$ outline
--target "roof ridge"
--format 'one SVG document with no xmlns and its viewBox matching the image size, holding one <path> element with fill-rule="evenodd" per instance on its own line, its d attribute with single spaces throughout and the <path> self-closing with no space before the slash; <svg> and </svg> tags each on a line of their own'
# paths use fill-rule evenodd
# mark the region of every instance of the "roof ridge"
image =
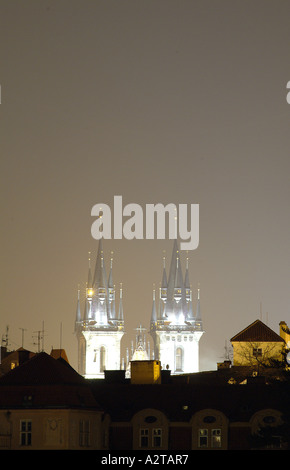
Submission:
<svg viewBox="0 0 290 470">
<path fill-rule="evenodd" d="M 262 327 L 262 331 L 259 332 L 255 331 L 255 335 L 261 336 L 260 341 L 279 341 L 284 342 L 283 338 L 274 331 L 267 325 L 259 319 L 257 319 L 238 333 L 230 339 L 231 343 L 232 341 L 255 340 L 253 339 L 247 338 L 247 334 L 250 330 L 254 331 L 254 327 L 258 325 Z M 263 335 L 261 334 L 266 331 L 269 335 L 269 337 L 262 337 Z"/>
</svg>

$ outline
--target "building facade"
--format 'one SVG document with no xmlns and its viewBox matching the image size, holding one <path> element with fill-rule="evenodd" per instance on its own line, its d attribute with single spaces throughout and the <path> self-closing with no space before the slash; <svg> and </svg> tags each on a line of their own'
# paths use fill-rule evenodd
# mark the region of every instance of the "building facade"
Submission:
<svg viewBox="0 0 290 470">
<path fill-rule="evenodd" d="M 62 357 L 55 359 L 43 352 L 34 356 L 5 374 L 0 379 L 0 450 L 81 450 L 98 449 L 102 448 L 103 430 L 103 413 L 84 378 L 77 373 Z"/>
<path fill-rule="evenodd" d="M 172 374 L 178 374 L 195 372 L 199 372 L 199 343 L 200 339 L 203 334 L 203 328 L 200 307 L 200 289 L 198 289 L 196 309 L 193 308 L 192 293 L 189 278 L 188 259 L 187 257 L 185 275 L 183 278 L 180 253 L 177 242 L 175 239 L 168 278 L 166 273 L 165 258 L 163 260 L 163 268 L 161 286 L 159 290 L 159 296 L 157 300 L 155 290 L 153 292 L 153 303 L 150 327 L 150 333 L 153 339 L 154 347 L 154 358 L 160 361 L 162 368 L 170 369 Z"/>
<path fill-rule="evenodd" d="M 122 287 L 120 288 L 119 305 L 118 310 L 116 307 L 116 290 L 113 281 L 113 260 L 112 255 L 110 261 L 110 270 L 109 275 L 107 278 L 102 242 L 100 239 L 95 267 L 94 274 L 92 275 L 90 260 L 89 265 L 88 278 L 84 302 L 84 310 L 82 315 L 81 308 L 80 289 L 78 292 L 77 309 L 76 313 L 75 330 L 78 343 L 78 372 L 86 378 L 103 378 L 105 369 L 120 369 L 121 357 L 121 342 L 124 332 L 124 323 L 122 297 Z"/>
<path fill-rule="evenodd" d="M 255 321 L 240 332 L 230 339 L 233 347 L 233 366 L 248 366 L 258 370 L 260 366 L 269 365 L 273 360 L 282 361 L 282 354 L 286 346 L 285 339 L 287 335 L 285 332 L 283 338 L 283 331 L 280 324 L 280 336 L 276 333 L 260 320 L 258 319 Z M 283 321 L 283 325 L 288 326 Z"/>
<path fill-rule="evenodd" d="M 125 378 L 125 371 L 106 371 L 104 380 L 87 380 L 75 372 L 62 357 L 55 359 L 45 353 L 40 353 L 0 377 L 0 450 L 95 450 L 122 451 L 127 450 L 168 451 L 214 450 L 289 449 L 290 410 L 289 403 L 290 382 L 288 376 L 271 384 L 262 382 L 257 375 L 243 385 L 234 385 L 229 382 L 226 371 L 171 376 L 167 370 L 161 370 L 161 380 L 156 381 L 155 368 L 159 367 L 156 360 L 149 371 L 144 361 L 135 361 L 130 380 Z"/>
</svg>

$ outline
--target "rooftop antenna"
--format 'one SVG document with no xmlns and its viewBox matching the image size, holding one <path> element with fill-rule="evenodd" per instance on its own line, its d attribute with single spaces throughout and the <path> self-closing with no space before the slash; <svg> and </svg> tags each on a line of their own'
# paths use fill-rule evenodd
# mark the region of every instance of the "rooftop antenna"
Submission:
<svg viewBox="0 0 290 470">
<path fill-rule="evenodd" d="M 262 322 L 262 302 L 260 302 L 260 319 Z"/>
<path fill-rule="evenodd" d="M 42 341 L 42 351 L 44 351 L 44 320 L 42 323 L 42 339 L 41 337 Z"/>
<path fill-rule="evenodd" d="M 7 324 L 6 328 L 6 332 L 5 335 L 2 335 L 2 346 L 7 348 L 6 349 L 7 351 L 9 344 L 9 338 L 8 334 L 9 330 L 9 326 Z"/>
<path fill-rule="evenodd" d="M 44 351 L 44 320 L 42 323 L 42 330 L 38 330 L 33 332 L 37 334 L 36 338 L 38 338 L 32 343 L 35 345 L 37 345 L 37 350 L 39 354 L 40 351 Z M 35 337 L 36 336 L 32 337 L 35 338 Z"/>
<path fill-rule="evenodd" d="M 28 330 L 24 328 L 20 328 L 18 329 L 22 331 L 22 348 L 24 348 L 24 331 L 26 331 Z"/>
<path fill-rule="evenodd" d="M 37 336 L 33 336 L 33 338 L 37 338 L 37 339 L 33 341 L 33 345 L 37 345 L 37 350 L 38 354 L 40 352 L 40 348 L 41 334 L 41 330 L 40 330 L 33 332 L 37 334 Z"/>
</svg>

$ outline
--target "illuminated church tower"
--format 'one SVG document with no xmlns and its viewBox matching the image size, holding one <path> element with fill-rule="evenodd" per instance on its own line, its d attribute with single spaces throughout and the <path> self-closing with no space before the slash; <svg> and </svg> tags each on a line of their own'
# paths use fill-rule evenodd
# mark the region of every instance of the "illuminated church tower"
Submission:
<svg viewBox="0 0 290 470">
<path fill-rule="evenodd" d="M 119 307 L 116 311 L 116 291 L 113 282 L 113 276 L 112 267 L 113 261 L 112 256 L 110 262 L 110 272 L 107 279 L 101 238 L 99 244 L 95 267 L 94 276 L 92 276 L 90 261 L 86 291 L 84 314 L 81 313 L 80 298 L 80 293 L 78 290 L 78 296 L 75 327 L 75 331 L 78 342 L 78 372 L 87 378 L 103 378 L 105 369 L 113 370 L 120 369 L 120 360 L 121 340 L 124 333 L 124 324 L 122 300 L 122 288 L 120 288 Z"/>
<path fill-rule="evenodd" d="M 150 328 L 150 333 L 153 339 L 154 345 L 154 358 L 160 361 L 163 369 L 169 368 L 172 374 L 190 373 L 199 371 L 199 341 L 203 333 L 203 329 L 200 308 L 200 292 L 198 288 L 197 305 L 194 312 L 192 302 L 192 292 L 189 281 L 188 258 L 186 261 L 186 269 L 185 276 L 183 279 L 179 247 L 175 239 L 169 274 L 167 279 L 165 264 L 165 258 L 163 261 L 163 270 L 161 286 L 159 290 L 159 297 L 157 306 L 155 295 L 155 291 L 153 291 L 153 303 Z"/>
</svg>

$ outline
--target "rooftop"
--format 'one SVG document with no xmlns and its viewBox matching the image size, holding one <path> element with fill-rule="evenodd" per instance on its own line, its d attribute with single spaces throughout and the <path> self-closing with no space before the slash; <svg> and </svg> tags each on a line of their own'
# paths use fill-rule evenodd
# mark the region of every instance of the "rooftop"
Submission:
<svg viewBox="0 0 290 470">
<path fill-rule="evenodd" d="M 232 342 L 238 341 L 243 342 L 253 341 L 266 342 L 279 342 L 283 343 L 285 341 L 281 337 L 260 320 L 256 320 L 251 324 L 244 329 L 233 337 L 229 340 Z"/>
</svg>

